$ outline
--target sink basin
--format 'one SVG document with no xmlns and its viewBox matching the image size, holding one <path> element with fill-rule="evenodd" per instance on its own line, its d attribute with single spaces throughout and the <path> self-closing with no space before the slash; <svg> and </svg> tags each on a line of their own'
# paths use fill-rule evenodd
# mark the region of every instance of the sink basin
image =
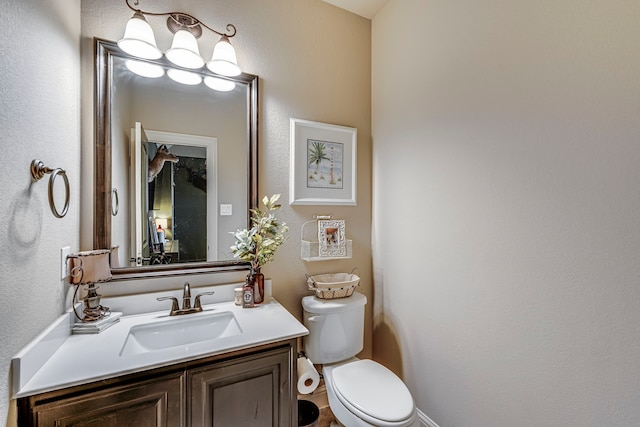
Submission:
<svg viewBox="0 0 640 427">
<path fill-rule="evenodd" d="M 132 355 L 178 347 L 186 347 L 192 344 L 215 340 L 225 337 L 236 335 L 243 332 L 232 312 L 215 312 L 213 313 L 203 313 L 191 314 L 178 317 L 165 318 L 152 322 L 131 327 L 123 345 L 120 356 Z"/>
</svg>

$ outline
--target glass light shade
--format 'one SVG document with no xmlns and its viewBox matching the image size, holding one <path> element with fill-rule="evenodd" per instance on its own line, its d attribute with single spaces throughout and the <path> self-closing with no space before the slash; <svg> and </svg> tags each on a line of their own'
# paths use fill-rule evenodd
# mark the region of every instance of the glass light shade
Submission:
<svg viewBox="0 0 640 427">
<path fill-rule="evenodd" d="M 124 51 L 129 54 L 140 58 L 151 59 L 157 59 L 162 56 L 162 52 L 157 47 L 153 31 L 151 27 L 146 21 L 142 13 L 136 12 L 132 18 L 128 21 L 123 38 L 116 43 Z"/>
<path fill-rule="evenodd" d="M 96 250 L 90 251 L 79 252 L 70 256 L 71 276 L 70 281 L 73 284 L 82 284 L 102 282 L 108 281 L 112 279 L 109 260 L 111 250 Z"/>
<path fill-rule="evenodd" d="M 184 70 L 174 69 L 167 70 L 167 75 L 173 80 L 179 83 L 187 85 L 196 85 L 202 83 L 202 77 L 198 74 Z"/>
<path fill-rule="evenodd" d="M 207 62 L 207 68 L 215 73 L 226 76 L 235 76 L 240 75 L 241 71 L 238 65 L 235 51 L 233 47 L 230 43 L 228 37 L 222 36 L 219 42 L 215 45 L 211 61 Z"/>
<path fill-rule="evenodd" d="M 160 66 L 141 61 L 131 60 L 126 60 L 125 65 L 128 69 L 134 73 L 143 77 L 152 78 L 158 78 L 164 75 L 164 69 Z"/>
<path fill-rule="evenodd" d="M 225 92 L 233 90 L 236 87 L 234 82 L 215 77 L 205 76 L 204 81 L 205 85 L 212 89 L 217 91 L 221 91 Z"/>
<path fill-rule="evenodd" d="M 199 52 L 197 41 L 194 35 L 185 29 L 180 29 L 175 33 L 171 47 L 165 54 L 167 58 L 173 63 L 184 68 L 195 69 L 200 68 L 204 65 L 204 61 L 200 55 Z"/>
</svg>

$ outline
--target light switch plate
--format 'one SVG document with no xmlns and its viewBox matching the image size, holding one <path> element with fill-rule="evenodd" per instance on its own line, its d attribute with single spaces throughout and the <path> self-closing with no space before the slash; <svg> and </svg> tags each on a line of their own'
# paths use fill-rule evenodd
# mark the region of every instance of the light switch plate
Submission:
<svg viewBox="0 0 640 427">
<path fill-rule="evenodd" d="M 66 246 L 60 249 L 60 278 L 61 280 L 65 280 L 67 278 L 68 274 L 67 260 L 67 256 L 70 255 L 70 246 Z"/>
<path fill-rule="evenodd" d="M 228 216 L 232 215 L 232 205 L 230 204 L 221 204 L 220 207 L 220 215 L 223 216 Z"/>
</svg>

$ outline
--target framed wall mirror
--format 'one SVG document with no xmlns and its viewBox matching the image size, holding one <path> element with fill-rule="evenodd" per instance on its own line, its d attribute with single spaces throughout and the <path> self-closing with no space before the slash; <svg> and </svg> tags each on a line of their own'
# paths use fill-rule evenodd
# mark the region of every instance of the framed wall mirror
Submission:
<svg viewBox="0 0 640 427">
<path fill-rule="evenodd" d="M 157 60 L 138 60 L 121 51 L 114 42 L 95 39 L 95 162 L 94 249 L 112 248 L 112 274 L 118 279 L 247 269 L 247 264 L 234 259 L 230 247 L 233 243 L 231 232 L 249 225 L 249 210 L 258 204 L 257 137 L 258 77 L 244 73 L 232 78 L 215 75 L 205 68 L 186 76 L 195 80 L 187 84 L 174 76 L 187 71 L 178 69 L 164 58 Z"/>
</svg>

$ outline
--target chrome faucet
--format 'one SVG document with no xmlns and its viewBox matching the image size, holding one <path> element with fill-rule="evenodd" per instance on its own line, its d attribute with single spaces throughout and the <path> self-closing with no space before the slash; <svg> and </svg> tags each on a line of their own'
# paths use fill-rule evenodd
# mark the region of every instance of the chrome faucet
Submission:
<svg viewBox="0 0 640 427">
<path fill-rule="evenodd" d="M 187 310 L 191 308 L 191 303 L 190 284 L 187 282 L 185 282 L 183 290 L 183 306 L 182 310 Z"/>
<path fill-rule="evenodd" d="M 193 313 L 202 311 L 201 296 L 206 295 L 212 295 L 216 292 L 213 291 L 200 293 L 195 297 L 194 306 L 191 306 L 191 301 L 190 284 L 186 281 L 183 288 L 183 307 L 181 308 L 179 307 L 179 303 L 177 298 L 172 296 L 162 297 L 157 298 L 158 301 L 168 300 L 172 300 L 172 306 L 170 312 L 170 316 L 181 315 Z"/>
</svg>

